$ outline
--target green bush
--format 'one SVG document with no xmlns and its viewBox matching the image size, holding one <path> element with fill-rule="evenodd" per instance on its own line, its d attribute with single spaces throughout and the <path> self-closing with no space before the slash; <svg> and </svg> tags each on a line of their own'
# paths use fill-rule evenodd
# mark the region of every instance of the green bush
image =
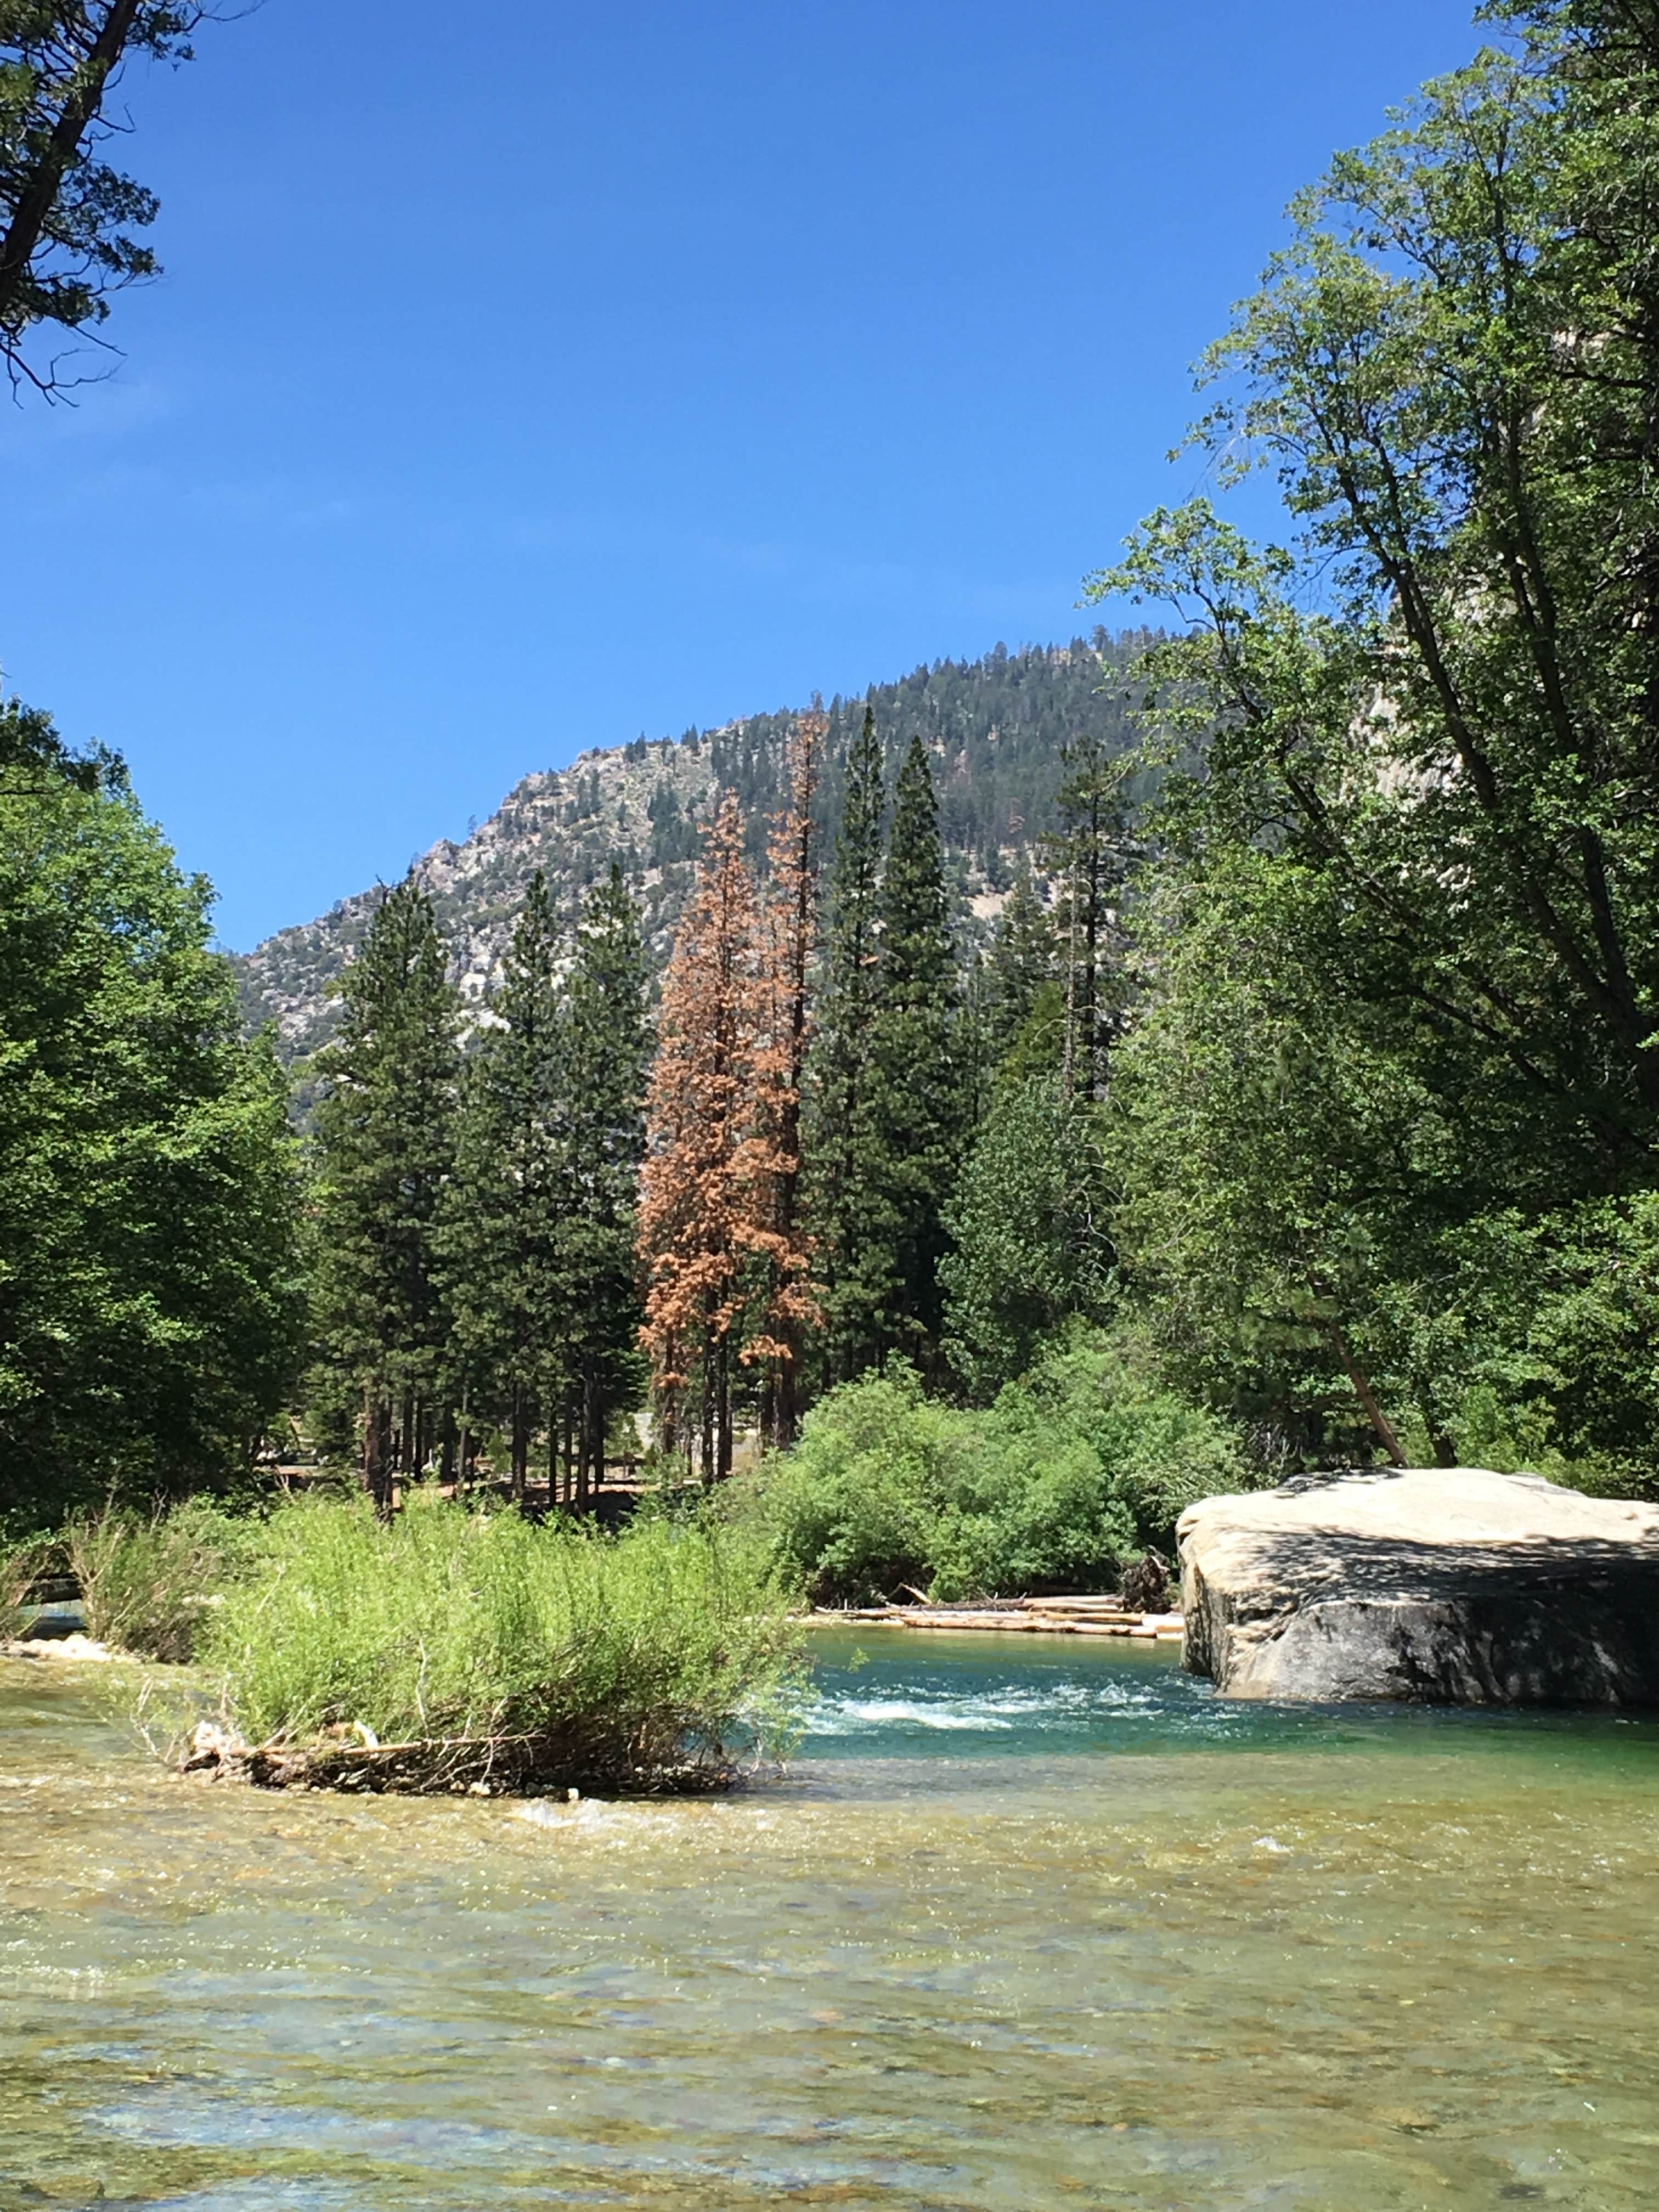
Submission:
<svg viewBox="0 0 1659 2212">
<path fill-rule="evenodd" d="M 251 1742 L 319 1743 L 331 1729 L 366 1731 L 381 1744 L 442 1744 L 485 1761 L 453 1755 L 417 1768 L 414 1787 L 478 1770 L 597 1786 L 653 1784 L 719 1770 L 739 1736 L 775 1747 L 788 1736 L 804 1686 L 792 1590 L 765 1547 L 729 1529 L 649 1518 L 613 1537 L 561 1521 L 538 1528 L 514 1513 L 475 1514 L 441 1501 L 421 1501 L 383 1528 L 362 1503 L 303 1502 L 279 1507 L 264 1527 L 252 1576 L 230 1588 L 206 1625 L 201 1656 L 222 1678 L 225 1713 Z"/>
<path fill-rule="evenodd" d="M 910 1584 L 939 1600 L 1112 1584 L 1121 1560 L 1152 1543 L 1169 1549 L 1178 1514 L 1198 1498 L 1247 1486 L 1248 1462 L 1231 1429 L 1158 1386 L 1130 1339 L 1082 1334 L 1052 1348 L 1025 1378 L 1004 1389 L 988 1411 L 960 1412 L 926 1398 L 913 1371 L 898 1365 L 836 1389 L 807 1417 L 799 1446 L 733 1485 L 727 1507 L 738 1523 L 761 1532 L 820 1602 L 894 1595 Z"/>
<path fill-rule="evenodd" d="M 913 1370 L 899 1364 L 884 1373 L 866 1375 L 830 1393 L 806 1417 L 800 1443 L 788 1456 L 770 1459 L 730 1485 L 725 1503 L 738 1524 L 760 1531 L 817 1598 L 890 1592 L 931 1577 L 939 1520 L 950 1505 L 954 1418 L 945 1407 L 925 1398 Z"/>
<path fill-rule="evenodd" d="M 74 1519 L 64 1528 L 64 1545 L 71 1568 L 81 1585 L 89 1634 L 117 1649 L 164 1662 L 184 1662 L 191 1658 L 202 1628 L 228 1586 L 247 1571 L 259 1537 L 258 1523 L 233 1516 L 206 1500 L 193 1500 L 155 1516 L 115 1507 Z"/>
</svg>

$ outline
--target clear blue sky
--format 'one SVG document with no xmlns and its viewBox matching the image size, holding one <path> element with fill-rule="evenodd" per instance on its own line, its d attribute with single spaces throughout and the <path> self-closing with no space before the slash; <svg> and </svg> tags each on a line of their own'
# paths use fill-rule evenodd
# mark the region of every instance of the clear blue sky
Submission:
<svg viewBox="0 0 1659 2212">
<path fill-rule="evenodd" d="M 1164 460 L 1192 410 L 1187 368 L 1279 239 L 1284 201 L 1427 75 L 1465 58 L 1477 43 L 1463 0 L 785 0 L 440 6 L 428 0 L 269 0 L 248 20 L 204 29 L 192 67 L 130 77 L 128 166 L 161 192 L 162 282 L 118 300 L 109 329 L 126 362 L 74 410 L 0 408 L 0 660 L 10 687 L 55 713 L 66 735 L 118 747 L 187 866 L 215 878 L 223 941 L 238 947 L 315 913 L 492 810 L 517 777 L 583 750 L 860 687 L 935 657 L 1073 635 L 1079 583 L 1148 507 L 1194 489 L 1196 463 Z"/>
</svg>

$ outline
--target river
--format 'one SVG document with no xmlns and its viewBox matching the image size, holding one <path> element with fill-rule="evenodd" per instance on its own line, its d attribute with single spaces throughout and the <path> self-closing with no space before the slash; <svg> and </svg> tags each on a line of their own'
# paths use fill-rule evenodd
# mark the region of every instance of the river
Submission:
<svg viewBox="0 0 1659 2212">
<path fill-rule="evenodd" d="M 1288 1711 L 1223 1705 L 1160 1650 L 1096 1640 L 907 1635 L 819 1636 L 823 1701 L 790 1777 L 722 1801 L 609 1806 L 265 1795 L 170 1779 L 100 1709 L 100 1671 L 0 1662 L 0 2208 L 158 2203 L 199 2212 L 453 2212 L 566 2204 L 702 2211 L 819 2203 L 888 2212 L 1383 2212 L 1534 2203 L 1608 2212 L 1659 2205 L 1659 1722 L 1395 1711 Z"/>
</svg>

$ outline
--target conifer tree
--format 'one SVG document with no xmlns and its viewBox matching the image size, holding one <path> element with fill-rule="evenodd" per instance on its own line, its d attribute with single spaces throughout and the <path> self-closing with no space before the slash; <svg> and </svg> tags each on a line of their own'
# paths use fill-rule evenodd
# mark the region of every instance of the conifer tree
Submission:
<svg viewBox="0 0 1659 2212">
<path fill-rule="evenodd" d="M 639 1178 L 644 1148 L 643 1107 L 648 1048 L 644 1017 L 645 967 L 639 915 L 614 862 L 604 881 L 586 894 L 567 990 L 563 1056 L 565 1215 L 562 1252 L 570 1314 L 568 1371 L 574 1391 L 576 1502 L 585 1503 L 591 1481 L 602 1478 L 606 1432 L 612 1413 L 637 1403 L 642 1376 L 639 1334 L 642 1316 L 635 1285 L 635 1249 Z"/>
<path fill-rule="evenodd" d="M 556 1357 L 569 1330 L 569 1298 L 561 1247 L 567 1196 L 557 1122 L 564 1089 L 558 975 L 559 932 L 540 871 L 532 879 L 499 988 L 490 995 L 490 1015 L 465 1069 L 457 1170 L 444 1210 L 442 1243 L 445 1275 L 453 1316 L 455 1361 L 469 1418 L 482 1413 L 502 1419 L 509 1431 L 512 1494 L 522 1502 L 538 1407 L 552 1404 L 562 1376 Z"/>
<path fill-rule="evenodd" d="M 870 1076 L 870 1043 L 877 997 L 878 908 L 885 804 L 882 755 L 872 708 L 866 707 L 860 732 L 850 748 L 845 769 L 842 815 L 830 874 L 826 943 L 817 1028 L 809 1063 L 805 1106 L 805 1196 L 825 1313 L 824 1362 L 827 1381 L 844 1379 L 858 1371 L 872 1354 L 873 1311 L 879 1291 L 869 1279 L 879 1203 L 877 1146 Z"/>
<path fill-rule="evenodd" d="M 769 875 L 763 908 L 759 986 L 762 1028 L 755 1060 L 755 1125 L 751 1145 L 754 1170 L 761 1182 L 758 1209 L 764 1289 L 758 1334 L 745 1346 L 745 1357 L 767 1364 L 761 1426 L 767 1440 L 782 1449 L 795 1441 L 804 1330 L 822 1318 L 808 1280 L 811 1262 L 801 1203 L 803 1090 L 810 1030 L 809 977 L 817 929 L 816 832 L 812 815 L 828 719 L 817 705 L 791 731 L 787 757 L 787 804 L 775 818 L 769 851 Z"/>
<path fill-rule="evenodd" d="M 657 1054 L 647 1089 L 647 1147 L 641 1182 L 639 1252 L 646 1282 L 643 1342 L 649 1354 L 667 1439 L 690 1402 L 698 1415 L 702 1479 L 709 1484 L 730 1473 L 732 1440 L 732 1382 L 742 1347 L 758 1226 L 751 1134 L 757 1020 L 755 889 L 744 853 L 744 823 L 736 799 L 728 794 L 706 834 L 693 896 L 680 925 L 663 986 Z"/>
<path fill-rule="evenodd" d="M 458 1012 L 429 898 L 412 874 L 383 896 L 341 987 L 344 1013 L 337 1039 L 318 1059 L 325 1089 L 319 1109 L 319 1316 L 326 1362 L 363 1395 L 363 1478 L 380 1510 L 389 1509 L 393 1474 L 420 1466 L 433 1443 L 436 1390 L 447 1327 L 437 1249 L 438 1210 L 454 1152 Z"/>
<path fill-rule="evenodd" d="M 1066 1023 L 1062 1075 L 1066 1091 L 1085 1098 L 1099 1098 L 1104 1092 L 1107 1051 L 1116 1024 L 1109 979 L 1114 894 L 1122 881 L 1127 842 L 1125 757 L 1109 749 L 1098 732 L 1085 730 L 1062 748 L 1063 778 L 1054 803 L 1060 827 L 1044 842 L 1048 864 L 1062 884 L 1060 922 L 1066 942 Z"/>
<path fill-rule="evenodd" d="M 1022 854 L 1008 896 L 1000 915 L 986 969 L 982 997 L 986 1049 L 994 1063 L 1007 1054 L 1035 1011 L 1041 994 L 1058 980 L 1057 948 L 1054 921 L 1034 879 L 1028 859 Z"/>
<path fill-rule="evenodd" d="M 936 804 L 927 747 L 918 735 L 912 738 L 897 777 L 886 860 L 878 896 L 875 1010 L 868 1040 L 871 1116 L 878 1196 L 864 1282 L 878 1295 L 871 1316 L 876 1351 L 900 1350 L 929 1365 L 935 1360 L 942 1305 L 938 1269 L 950 1245 L 945 1218 L 966 1139 L 966 1085 L 957 1030 L 958 988 L 946 915 L 946 892 Z"/>
</svg>

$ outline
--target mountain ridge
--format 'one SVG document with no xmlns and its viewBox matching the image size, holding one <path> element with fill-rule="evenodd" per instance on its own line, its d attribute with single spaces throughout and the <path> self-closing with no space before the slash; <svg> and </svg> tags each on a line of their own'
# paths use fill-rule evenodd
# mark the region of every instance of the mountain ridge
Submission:
<svg viewBox="0 0 1659 2212">
<path fill-rule="evenodd" d="M 734 791 L 744 811 L 751 854 L 763 860 L 769 818 L 781 803 L 784 744 L 799 708 L 741 718 L 715 728 L 583 750 L 566 769 L 531 771 L 465 839 L 439 838 L 413 866 L 430 892 L 449 949 L 451 974 L 470 1015 L 481 1012 L 506 952 L 526 885 L 539 866 L 556 901 L 566 905 L 615 859 L 641 906 L 653 965 L 661 967 L 691 884 L 700 824 L 720 792 Z M 1133 742 L 1127 672 L 1147 634 L 1096 631 L 1091 637 L 921 665 L 907 676 L 831 702 L 818 811 L 827 843 L 839 817 L 842 761 L 867 704 L 874 709 L 890 770 L 914 733 L 921 735 L 933 757 L 942 838 L 956 888 L 958 925 L 970 941 L 988 927 L 1019 861 L 1046 829 L 1066 738 L 1092 730 L 1115 750 Z M 230 955 L 249 1026 L 271 1025 L 283 1060 L 301 1062 L 329 1040 L 337 1018 L 330 987 L 352 958 L 382 890 L 377 884 L 340 899 L 323 915 L 276 933 L 248 953 Z"/>
</svg>

